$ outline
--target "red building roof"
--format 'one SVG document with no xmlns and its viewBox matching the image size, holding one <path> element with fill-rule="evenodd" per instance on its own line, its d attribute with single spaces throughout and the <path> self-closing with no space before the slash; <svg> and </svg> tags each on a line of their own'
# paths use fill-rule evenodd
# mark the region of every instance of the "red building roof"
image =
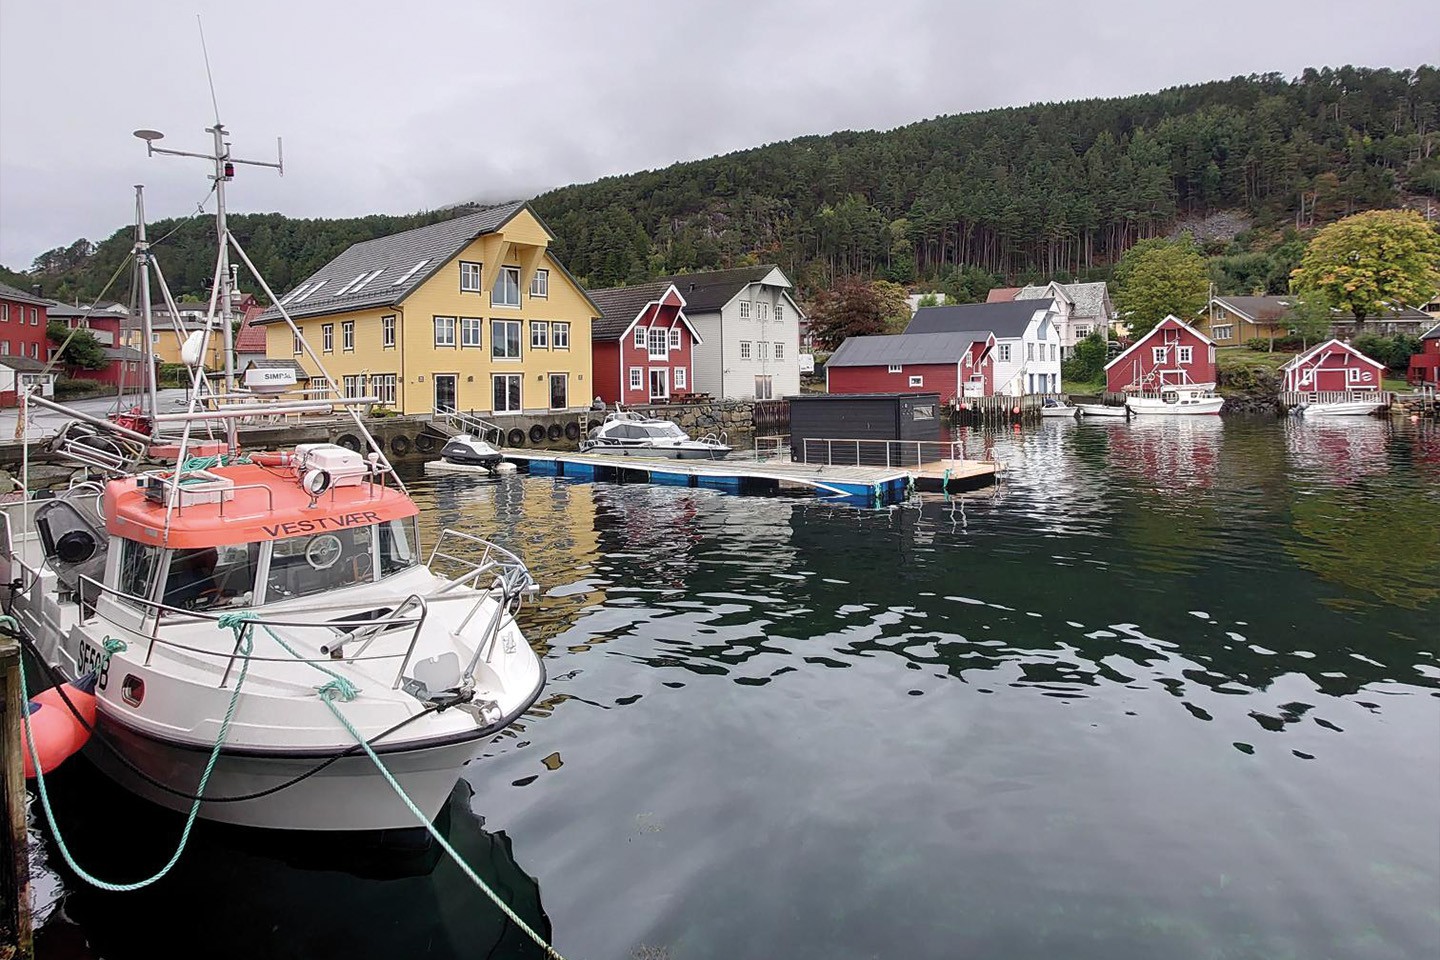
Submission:
<svg viewBox="0 0 1440 960">
<path fill-rule="evenodd" d="M 996 287 L 989 290 L 985 303 L 991 303 L 1011 301 L 1025 288 Z"/>
<path fill-rule="evenodd" d="M 237 353 L 245 354 L 254 353 L 264 354 L 266 350 L 266 328 L 252 322 L 266 309 L 258 304 L 251 304 L 246 310 L 234 343 L 234 348 Z"/>
</svg>

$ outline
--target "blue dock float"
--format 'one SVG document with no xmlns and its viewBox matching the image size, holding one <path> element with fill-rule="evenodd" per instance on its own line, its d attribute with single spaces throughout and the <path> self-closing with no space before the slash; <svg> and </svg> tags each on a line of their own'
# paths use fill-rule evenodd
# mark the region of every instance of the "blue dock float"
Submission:
<svg viewBox="0 0 1440 960">
<path fill-rule="evenodd" d="M 912 489 L 967 489 L 993 482 L 999 465 L 980 461 L 943 461 L 908 467 L 890 467 L 816 464 L 781 460 L 726 459 L 722 460 L 684 460 L 509 449 L 503 449 L 505 459 L 534 475 L 593 481 L 632 482 L 714 489 L 736 494 L 774 492 L 780 490 L 808 490 L 817 496 L 871 506 L 902 501 Z M 431 461 L 425 465 L 428 472 L 476 472 L 481 469 Z"/>
</svg>

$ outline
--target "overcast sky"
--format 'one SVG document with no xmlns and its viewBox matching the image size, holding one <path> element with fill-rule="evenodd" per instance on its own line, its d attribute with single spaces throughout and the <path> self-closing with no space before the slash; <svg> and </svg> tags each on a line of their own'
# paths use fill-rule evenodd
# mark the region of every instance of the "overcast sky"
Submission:
<svg viewBox="0 0 1440 960">
<path fill-rule="evenodd" d="M 793 0 L 517 2 L 211 0 L 0 0 L 0 264 L 25 269 L 38 253 L 84 236 L 99 241 L 132 218 L 132 184 L 145 182 L 150 219 L 187 213 L 209 188 L 201 161 L 147 158 L 130 131 L 147 126 L 166 132 L 165 146 L 204 150 L 213 115 L 195 19 L 202 14 L 222 118 L 233 133 L 234 155 L 273 160 L 275 135 L 284 136 L 286 174 L 243 169 L 230 190 L 232 209 L 314 217 L 410 212 L 461 201 L 525 198 L 548 188 L 836 129 L 887 128 L 942 114 L 1033 102 L 1131 93 L 1255 72 L 1295 74 L 1310 64 L 1415 67 L 1440 53 L 1440 3 L 1435 0 L 1210 0 L 1185 5 L 1142 0 L 975 3 L 970 0 Z"/>
</svg>

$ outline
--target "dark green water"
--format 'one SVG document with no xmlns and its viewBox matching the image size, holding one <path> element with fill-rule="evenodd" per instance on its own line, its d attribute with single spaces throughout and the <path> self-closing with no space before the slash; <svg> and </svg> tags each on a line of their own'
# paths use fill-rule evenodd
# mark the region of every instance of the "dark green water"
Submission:
<svg viewBox="0 0 1440 960">
<path fill-rule="evenodd" d="M 999 491 L 873 512 L 789 499 L 740 498 L 707 491 L 530 480 L 418 479 L 426 524 L 463 526 L 519 548 L 547 590 L 525 623 L 552 676 L 547 695 L 524 722 L 474 760 L 441 823 L 465 852 L 569 958 L 1230 958 L 1412 958 L 1437 955 L 1440 935 L 1440 429 L 1374 421 L 1329 425 L 1201 418 L 1201 423 L 1046 424 L 1030 431 L 966 437 L 972 454 L 991 450 L 1011 466 Z M 67 895 L 40 934 L 41 957 L 536 957 L 447 862 L 346 844 L 304 844 L 207 826 L 172 879 L 143 894 L 99 895 L 60 873 Z M 55 778 L 80 849 L 100 868 L 140 875 L 172 840 L 179 820 L 121 796 L 80 764 Z"/>
</svg>

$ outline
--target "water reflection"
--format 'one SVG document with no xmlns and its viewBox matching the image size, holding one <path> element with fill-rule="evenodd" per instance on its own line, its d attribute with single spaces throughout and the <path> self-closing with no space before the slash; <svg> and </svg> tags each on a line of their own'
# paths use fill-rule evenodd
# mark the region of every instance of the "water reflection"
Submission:
<svg viewBox="0 0 1440 960">
<path fill-rule="evenodd" d="M 1387 448 L 1389 423 L 1368 417 L 1304 418 L 1294 417 L 1286 420 L 1284 424 L 1286 450 L 1297 473 L 1312 481 L 1347 483 L 1388 471 Z"/>
</svg>

